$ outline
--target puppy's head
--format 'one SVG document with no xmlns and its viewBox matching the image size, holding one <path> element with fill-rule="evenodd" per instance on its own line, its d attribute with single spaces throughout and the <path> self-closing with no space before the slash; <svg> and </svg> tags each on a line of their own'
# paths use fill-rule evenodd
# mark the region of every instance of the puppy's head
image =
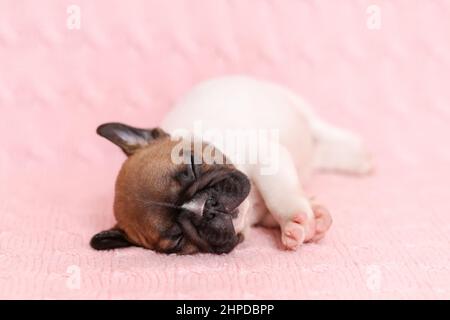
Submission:
<svg viewBox="0 0 450 320">
<path fill-rule="evenodd" d="M 102 124 L 96 132 L 120 147 L 127 156 L 117 178 L 115 189 L 114 212 L 117 223 L 112 229 L 98 233 L 91 239 L 91 247 L 100 250 L 110 249 L 135 245 L 166 253 L 192 254 L 197 252 L 228 253 L 243 239 L 235 231 L 231 220 L 238 214 L 237 208 L 248 195 L 250 190 L 250 183 L 247 177 L 231 165 L 206 162 L 194 152 L 194 147 L 186 148 L 187 143 L 181 144 L 181 140 L 172 140 L 169 135 L 159 128 L 151 129 L 140 129 L 117 123 Z M 184 161 L 173 161 L 174 149 L 185 146 L 179 150 Z M 214 158 L 218 159 L 223 156 L 218 149 L 213 149 Z"/>
</svg>

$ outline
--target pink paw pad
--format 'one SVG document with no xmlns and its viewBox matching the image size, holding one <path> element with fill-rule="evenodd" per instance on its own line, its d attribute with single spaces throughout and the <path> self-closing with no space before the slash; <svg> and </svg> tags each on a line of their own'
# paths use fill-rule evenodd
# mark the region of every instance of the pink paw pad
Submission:
<svg viewBox="0 0 450 320">
<path fill-rule="evenodd" d="M 290 250 L 294 250 L 301 244 L 305 241 L 306 235 L 305 228 L 301 223 L 294 221 L 290 221 L 285 223 L 281 230 L 282 234 L 281 239 L 283 244 L 286 248 Z"/>
<path fill-rule="evenodd" d="M 320 205 L 314 204 L 312 207 L 315 217 L 315 231 L 314 235 L 307 241 L 314 241 L 312 242 L 318 241 L 323 238 L 326 232 L 330 227 L 332 223 L 332 219 L 330 214 L 328 210 L 324 207 Z"/>
<path fill-rule="evenodd" d="M 327 209 L 319 205 L 313 205 L 314 219 L 308 218 L 306 214 L 302 213 L 296 215 L 284 224 L 281 227 L 281 239 L 283 244 L 287 249 L 294 250 L 300 245 L 305 242 L 313 242 L 318 241 L 323 238 L 326 232 L 330 227 L 332 223 L 331 215 L 329 213 Z"/>
</svg>

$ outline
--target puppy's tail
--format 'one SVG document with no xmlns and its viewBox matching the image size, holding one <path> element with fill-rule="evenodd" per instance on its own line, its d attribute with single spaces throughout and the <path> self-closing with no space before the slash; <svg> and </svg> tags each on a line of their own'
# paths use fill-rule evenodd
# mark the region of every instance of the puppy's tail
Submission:
<svg viewBox="0 0 450 320">
<path fill-rule="evenodd" d="M 367 174 L 372 172 L 373 168 L 373 163 L 371 155 L 366 148 L 361 137 L 351 131 L 334 126 L 322 120 L 311 108 L 308 104 L 299 97 L 295 95 L 291 95 L 291 100 L 308 121 L 314 140 L 315 151 L 313 161 L 313 167 L 318 170 L 325 171 L 334 171 L 353 174 Z"/>
</svg>

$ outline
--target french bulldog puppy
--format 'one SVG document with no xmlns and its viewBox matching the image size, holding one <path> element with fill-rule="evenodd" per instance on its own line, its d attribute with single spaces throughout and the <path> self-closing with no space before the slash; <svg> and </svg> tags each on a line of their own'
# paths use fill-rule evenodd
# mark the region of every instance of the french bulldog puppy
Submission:
<svg viewBox="0 0 450 320">
<path fill-rule="evenodd" d="M 362 141 L 356 134 L 334 126 L 320 119 L 302 99 L 288 89 L 275 84 L 241 76 L 228 76 L 207 81 L 196 86 L 177 103 L 158 128 L 142 129 L 118 123 L 105 123 L 96 132 L 120 147 L 127 157 L 118 175 L 115 188 L 114 213 L 117 223 L 112 229 L 98 233 L 91 239 L 91 246 L 99 250 L 112 249 L 134 245 L 165 253 L 191 254 L 199 252 L 228 253 L 244 238 L 249 227 L 256 225 L 281 228 L 281 242 L 286 249 L 294 250 L 307 241 L 320 241 L 333 222 L 329 213 L 323 206 L 312 201 L 305 193 L 302 187 L 312 170 L 328 170 L 360 174 L 369 173 L 372 168 L 371 158 Z"/>
</svg>

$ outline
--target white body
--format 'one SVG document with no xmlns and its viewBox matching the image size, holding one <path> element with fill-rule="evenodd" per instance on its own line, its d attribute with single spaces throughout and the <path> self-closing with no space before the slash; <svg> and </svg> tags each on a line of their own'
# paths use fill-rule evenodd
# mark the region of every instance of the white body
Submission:
<svg viewBox="0 0 450 320">
<path fill-rule="evenodd" d="M 252 190 L 247 200 L 241 204 L 239 218 L 234 221 L 236 232 L 244 232 L 250 226 L 258 223 L 268 226 L 280 225 L 282 232 L 282 242 L 287 248 L 294 249 L 304 241 L 320 239 L 331 224 L 331 219 L 324 208 L 311 204 L 301 187 L 313 169 L 337 170 L 346 172 L 365 173 L 371 169 L 370 159 L 359 138 L 355 134 L 332 126 L 320 119 L 302 99 L 289 90 L 278 85 L 241 76 L 230 76 L 210 80 L 195 87 L 183 98 L 177 104 L 164 120 L 160 127 L 173 135 L 180 136 L 180 129 L 184 129 L 189 135 L 213 144 L 232 160 L 236 167 L 246 174 L 252 182 Z M 257 147 L 252 141 L 243 140 L 244 151 L 257 149 L 259 158 L 249 161 L 247 154 L 240 159 L 248 159 L 242 162 L 238 158 L 243 154 L 238 154 L 221 138 L 233 130 L 245 130 L 259 133 Z M 269 151 L 264 153 L 261 146 Z"/>
</svg>

